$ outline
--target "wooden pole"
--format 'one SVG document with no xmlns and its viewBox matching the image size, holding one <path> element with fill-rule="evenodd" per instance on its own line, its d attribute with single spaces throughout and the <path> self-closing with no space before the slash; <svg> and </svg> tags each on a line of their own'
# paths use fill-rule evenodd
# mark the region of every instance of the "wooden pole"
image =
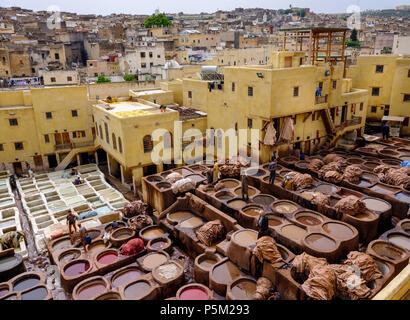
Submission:
<svg viewBox="0 0 410 320">
<path fill-rule="evenodd" d="M 309 50 L 308 63 L 311 64 L 312 64 L 312 30 L 310 30 L 309 33 Z"/>
</svg>

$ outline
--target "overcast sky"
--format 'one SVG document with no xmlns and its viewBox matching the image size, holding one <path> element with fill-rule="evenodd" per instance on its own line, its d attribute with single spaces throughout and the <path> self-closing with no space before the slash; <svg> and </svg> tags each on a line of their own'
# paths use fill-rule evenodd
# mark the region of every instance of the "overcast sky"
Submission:
<svg viewBox="0 0 410 320">
<path fill-rule="evenodd" d="M 309 7 L 313 11 L 317 13 L 340 13 L 345 12 L 350 5 L 358 5 L 362 10 L 373 9 L 391 9 L 400 4 L 408 4 L 408 0 L 351 0 L 347 1 L 327 0 L 240 0 L 204 0 L 200 1 L 196 0 L 153 0 L 149 1 L 143 0 L 116 0 L 112 1 L 100 0 L 13 0 L 0 0 L 0 7 L 4 7 L 17 6 L 37 11 L 44 10 L 53 5 L 57 6 L 63 11 L 74 12 L 82 14 L 90 13 L 106 15 L 112 13 L 143 14 L 152 14 L 157 8 L 162 12 L 176 13 L 181 11 L 185 13 L 195 13 L 206 12 L 211 13 L 220 10 L 231 10 L 238 7 L 247 8 L 253 8 L 257 7 L 261 8 L 274 9 L 288 8 L 290 4 L 295 7 Z"/>
</svg>

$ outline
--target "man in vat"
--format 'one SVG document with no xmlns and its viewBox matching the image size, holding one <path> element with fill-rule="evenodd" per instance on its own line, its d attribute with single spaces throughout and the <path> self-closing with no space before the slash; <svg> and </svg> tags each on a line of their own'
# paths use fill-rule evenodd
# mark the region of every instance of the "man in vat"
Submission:
<svg viewBox="0 0 410 320">
<path fill-rule="evenodd" d="M 288 176 L 286 176 L 286 178 L 284 182 L 283 183 L 284 188 L 288 190 L 293 190 L 294 188 L 292 179 Z"/>
<path fill-rule="evenodd" d="M 388 140 L 389 138 L 390 131 L 390 127 L 388 126 L 387 121 L 385 121 L 383 126 L 382 129 L 383 140 Z"/>
<path fill-rule="evenodd" d="M 274 184 L 275 179 L 276 175 L 277 165 L 277 159 L 274 157 L 272 157 L 272 161 L 269 164 L 268 169 L 270 173 L 269 178 L 269 184 Z"/>
<path fill-rule="evenodd" d="M 69 232 L 71 243 L 73 243 L 72 234 L 78 231 L 77 225 L 76 223 L 78 216 L 73 210 L 72 211 L 71 209 L 66 218 L 66 221 L 68 225 Z M 72 232 L 72 228 L 74 229 Z"/>
<path fill-rule="evenodd" d="M 79 225 L 79 232 L 82 246 L 83 246 L 85 252 L 87 252 L 87 250 L 86 245 L 92 242 L 90 237 L 87 237 L 86 230 L 86 228 L 80 224 Z"/>
<path fill-rule="evenodd" d="M 241 179 L 242 187 L 242 199 L 246 201 L 250 200 L 249 199 L 248 192 L 248 181 L 247 176 L 245 172 L 242 172 Z"/>
<path fill-rule="evenodd" d="M 264 210 L 261 210 L 259 214 L 258 223 L 257 221 L 258 229 L 258 239 L 264 236 L 269 235 L 268 230 L 268 218 L 265 214 Z"/>
<path fill-rule="evenodd" d="M 217 163 L 215 162 L 213 169 L 213 184 L 216 184 L 218 182 L 219 178 L 219 168 Z"/>
</svg>

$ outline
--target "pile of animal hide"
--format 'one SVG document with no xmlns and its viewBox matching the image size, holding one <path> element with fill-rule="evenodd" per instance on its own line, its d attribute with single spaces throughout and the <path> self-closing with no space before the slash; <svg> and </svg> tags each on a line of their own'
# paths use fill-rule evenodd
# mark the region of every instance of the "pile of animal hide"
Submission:
<svg viewBox="0 0 410 320">
<path fill-rule="evenodd" d="M 290 172 L 286 175 L 289 176 L 293 183 L 295 190 L 298 190 L 306 188 L 311 186 L 313 182 L 313 179 L 311 175 L 309 174 L 305 174 L 294 172 Z"/>
<path fill-rule="evenodd" d="M 263 236 L 256 241 L 256 245 L 253 250 L 253 253 L 262 264 L 264 260 L 271 262 L 269 263 L 276 263 L 282 261 L 282 258 L 280 253 L 278 249 L 277 248 L 275 240 L 272 237 L 268 236 Z"/>
<path fill-rule="evenodd" d="M 410 167 L 401 167 L 398 169 L 394 168 L 390 168 L 386 170 L 383 167 L 383 171 L 378 173 L 379 180 L 384 183 L 396 186 L 400 186 L 406 189 L 410 187 Z M 376 169 L 381 166 L 379 166 L 374 169 Z"/>
<path fill-rule="evenodd" d="M 334 207 L 338 212 L 342 212 L 343 214 L 347 214 L 352 216 L 356 216 L 357 214 L 365 212 L 367 209 L 365 204 L 362 200 L 355 196 L 351 195 L 348 196 L 344 198 L 343 198 L 336 203 Z"/>
<path fill-rule="evenodd" d="M 363 171 L 359 166 L 355 165 L 350 165 L 346 167 L 346 168 L 343 175 L 343 179 L 347 181 L 352 183 L 361 181 L 360 180 L 361 175 L 362 177 Z"/>
<path fill-rule="evenodd" d="M 318 171 L 326 164 L 321 160 L 319 159 L 312 159 L 308 165 L 307 167 L 309 170 Z"/>
<path fill-rule="evenodd" d="M 264 277 L 260 277 L 257 281 L 256 286 L 256 290 L 253 297 L 256 300 L 266 300 L 270 295 L 270 291 L 272 287 L 272 283 L 268 278 Z"/>
<path fill-rule="evenodd" d="M 225 189 L 225 186 L 223 182 L 221 181 L 217 183 L 216 183 L 214 187 L 215 192 L 216 192 L 223 189 L 224 187 Z"/>
<path fill-rule="evenodd" d="M 168 183 L 172 184 L 179 180 L 183 179 L 183 176 L 177 172 L 173 172 L 168 175 L 167 175 L 165 179 Z"/>
<path fill-rule="evenodd" d="M 148 206 L 147 204 L 140 200 L 138 200 L 126 204 L 123 209 L 122 211 L 125 217 L 131 217 L 142 214 L 146 213 Z"/>
<path fill-rule="evenodd" d="M 373 258 L 368 254 L 357 251 L 352 251 L 347 255 L 347 259 L 345 260 L 345 264 L 352 266 L 357 266 L 360 270 L 361 277 L 367 282 L 375 280 L 382 277 L 382 273 L 379 270 Z"/>
<path fill-rule="evenodd" d="M 196 235 L 199 240 L 204 244 L 209 247 L 216 241 L 224 236 L 224 228 L 220 220 L 218 219 L 216 220 L 210 221 L 205 224 L 199 228 L 196 232 Z"/>
<path fill-rule="evenodd" d="M 143 214 L 141 214 L 128 220 L 128 224 L 130 228 L 138 232 L 139 231 L 145 227 L 152 225 L 153 225 L 153 221 L 152 218 L 147 215 Z"/>
<path fill-rule="evenodd" d="M 191 190 L 195 189 L 195 182 L 188 178 L 183 178 L 173 183 L 171 187 L 172 191 L 174 194 L 186 192 Z"/>
<path fill-rule="evenodd" d="M 336 286 L 336 278 L 335 273 L 332 268 L 327 265 L 319 265 L 314 266 L 309 275 L 308 279 L 301 286 L 308 296 L 316 300 L 331 300 L 335 296 Z"/>
<path fill-rule="evenodd" d="M 312 195 L 311 203 L 316 205 L 319 206 L 330 205 L 329 197 L 326 195 L 320 192 L 314 192 Z"/>
<path fill-rule="evenodd" d="M 219 170 L 221 174 L 222 175 L 226 177 L 236 177 L 240 176 L 242 167 L 247 167 L 248 163 L 245 159 L 239 158 L 235 161 L 228 159 L 225 160 L 225 164 L 223 164 L 219 166 Z"/>
<path fill-rule="evenodd" d="M 339 155 L 337 154 L 328 154 L 323 158 L 323 162 L 326 164 L 328 164 L 332 162 L 345 162 L 345 159 Z"/>
</svg>

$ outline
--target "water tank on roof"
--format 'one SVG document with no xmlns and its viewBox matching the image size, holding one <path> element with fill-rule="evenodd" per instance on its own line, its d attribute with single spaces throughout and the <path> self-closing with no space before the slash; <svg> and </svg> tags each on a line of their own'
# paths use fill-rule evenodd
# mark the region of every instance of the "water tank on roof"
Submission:
<svg viewBox="0 0 410 320">
<path fill-rule="evenodd" d="M 216 66 L 202 66 L 201 72 L 202 71 L 204 73 L 218 73 L 218 67 Z"/>
</svg>

